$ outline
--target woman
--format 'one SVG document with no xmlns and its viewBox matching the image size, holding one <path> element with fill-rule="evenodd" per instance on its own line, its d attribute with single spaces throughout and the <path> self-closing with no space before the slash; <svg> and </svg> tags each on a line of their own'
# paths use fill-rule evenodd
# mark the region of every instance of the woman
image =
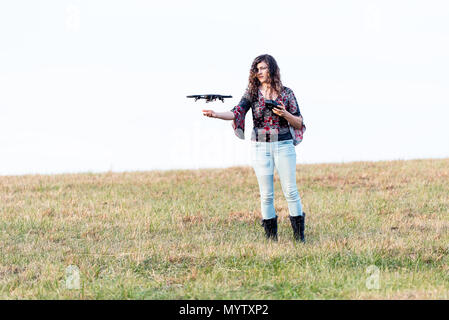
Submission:
<svg viewBox="0 0 449 320">
<path fill-rule="evenodd" d="M 305 128 L 296 98 L 292 90 L 282 85 L 280 78 L 280 70 L 274 58 L 265 54 L 255 58 L 251 66 L 248 86 L 239 104 L 230 111 L 224 112 L 216 112 L 212 110 L 202 110 L 204 116 L 226 120 L 233 120 L 233 128 L 235 133 L 239 138 L 244 139 L 245 114 L 251 109 L 253 114 L 253 127 L 251 142 L 252 165 L 255 171 L 259 186 L 261 203 L 262 223 L 267 238 L 277 241 L 277 217 L 274 206 L 274 187 L 273 176 L 275 167 L 279 175 L 283 192 L 288 203 L 290 219 L 295 239 L 305 242 L 304 230 L 305 226 L 305 214 L 302 210 L 302 206 L 296 184 L 296 154 L 294 146 L 301 142 Z M 265 100 L 275 100 L 278 106 L 274 108 Z"/>
</svg>

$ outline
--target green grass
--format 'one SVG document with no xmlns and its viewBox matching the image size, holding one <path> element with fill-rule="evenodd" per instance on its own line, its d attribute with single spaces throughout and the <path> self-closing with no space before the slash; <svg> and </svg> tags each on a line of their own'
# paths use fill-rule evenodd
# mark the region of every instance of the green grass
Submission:
<svg viewBox="0 0 449 320">
<path fill-rule="evenodd" d="M 259 188 L 252 167 L 239 167 L 220 169 L 84 174 L 0 176 L 0 299 L 449 299 L 449 159 L 425 160 L 306 165 L 297 165 L 297 183 L 306 215 L 306 244 L 294 243 L 288 217 L 288 207 L 275 174 L 275 207 L 279 218 L 279 243 L 266 242 L 260 222 Z M 66 285 L 66 267 L 76 265 L 80 271 L 80 289 L 68 289 Z M 377 267 L 379 288 L 369 287 L 370 266 Z"/>
</svg>

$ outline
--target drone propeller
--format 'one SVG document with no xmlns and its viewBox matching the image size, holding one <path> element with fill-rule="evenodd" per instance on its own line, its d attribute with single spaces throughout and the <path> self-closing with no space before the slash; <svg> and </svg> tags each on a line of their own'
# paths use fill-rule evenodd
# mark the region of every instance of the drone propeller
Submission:
<svg viewBox="0 0 449 320">
<path fill-rule="evenodd" d="M 206 101 L 206 103 L 213 101 L 214 101 L 218 98 L 220 100 L 224 103 L 224 99 L 227 98 L 232 98 L 232 96 L 226 96 L 215 94 L 207 94 L 203 95 L 195 95 L 187 96 L 187 98 L 193 98 L 195 99 L 195 103 L 198 99 L 205 99 Z"/>
</svg>

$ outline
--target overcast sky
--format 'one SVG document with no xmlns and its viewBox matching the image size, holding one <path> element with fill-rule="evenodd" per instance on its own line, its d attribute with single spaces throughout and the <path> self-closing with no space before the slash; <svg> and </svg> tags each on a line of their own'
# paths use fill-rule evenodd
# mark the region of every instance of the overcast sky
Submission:
<svg viewBox="0 0 449 320">
<path fill-rule="evenodd" d="M 348 1 L 152 1 L 134 0 L 120 1 L 104 0 L 53 1 L 17 0 L 0 2 L 0 175 L 39 173 L 126 171 L 187 168 L 224 167 L 250 164 L 250 135 L 252 116 L 250 111 L 246 119 L 246 141 L 235 137 L 230 122 L 204 117 L 200 111 L 204 108 L 227 112 L 238 103 L 247 85 L 250 65 L 256 56 L 266 53 L 274 56 L 281 70 L 281 80 L 296 94 L 307 128 L 303 142 L 296 147 L 297 163 L 309 163 L 449 157 L 449 3 L 445 1 Z M 203 99 L 193 103 L 186 95 L 204 93 L 231 94 L 233 99 L 205 104 Z"/>
</svg>

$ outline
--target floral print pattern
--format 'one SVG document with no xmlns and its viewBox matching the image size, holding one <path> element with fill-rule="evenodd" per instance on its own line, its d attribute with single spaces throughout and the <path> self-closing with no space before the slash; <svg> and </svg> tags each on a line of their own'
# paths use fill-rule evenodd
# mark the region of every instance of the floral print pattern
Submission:
<svg viewBox="0 0 449 320">
<path fill-rule="evenodd" d="M 262 92 L 258 90 L 258 100 L 253 102 L 252 103 L 247 90 L 244 94 L 241 99 L 240 103 L 231 110 L 235 115 L 232 125 L 235 134 L 239 139 L 244 139 L 245 121 L 245 117 L 250 108 L 251 108 L 253 115 L 253 124 L 254 128 L 251 139 L 253 141 L 270 141 L 269 139 L 274 135 L 284 134 L 289 131 L 293 139 L 293 143 L 296 147 L 303 139 L 303 135 L 306 129 L 303 121 L 302 129 L 297 129 L 290 125 L 286 119 L 275 114 L 265 106 L 265 101 Z M 293 92 L 290 88 L 284 87 L 281 93 L 275 101 L 279 102 L 282 101 L 288 112 L 295 116 L 302 116 L 295 96 Z"/>
</svg>

